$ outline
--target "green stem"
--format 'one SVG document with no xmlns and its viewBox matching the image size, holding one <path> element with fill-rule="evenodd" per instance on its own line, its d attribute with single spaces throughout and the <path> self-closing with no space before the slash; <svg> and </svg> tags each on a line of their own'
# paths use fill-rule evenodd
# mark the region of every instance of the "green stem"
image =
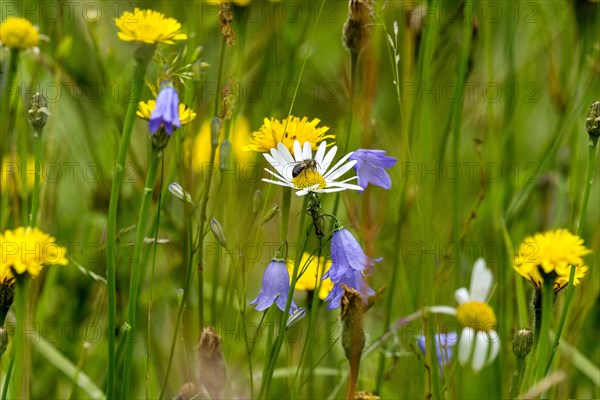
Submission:
<svg viewBox="0 0 600 400">
<path fill-rule="evenodd" d="M 291 201 L 291 196 L 292 192 L 291 188 L 283 187 L 282 190 L 282 203 L 280 237 L 280 242 L 284 242 L 287 238 L 288 229 L 289 225 L 289 220 Z M 280 254 L 276 257 L 282 258 L 285 256 L 282 254 Z"/>
<path fill-rule="evenodd" d="M 10 357 L 9 365 L 6 372 L 4 383 L 2 389 L 2 391 L 1 400 L 6 400 L 8 391 L 8 388 L 14 368 L 15 361 L 16 357 L 16 353 L 14 347 Z"/>
<path fill-rule="evenodd" d="M 41 174 L 42 152 L 42 132 L 43 128 L 35 128 L 33 139 L 34 137 L 34 147 L 35 169 L 35 177 L 33 190 L 32 199 L 31 211 L 29 217 L 29 226 L 33 228 L 36 226 L 37 215 L 39 204 L 40 188 Z"/>
<path fill-rule="evenodd" d="M 537 350 L 538 358 L 536 369 L 535 382 L 539 382 L 545 375 L 545 367 L 542 360 L 546 360 L 548 355 L 548 351 L 550 324 L 552 316 L 552 310 L 554 295 L 554 284 L 553 280 L 546 279 L 543 285 L 542 302 L 541 309 L 542 307 L 542 317 L 539 335 L 536 331 L 536 335 L 538 342 Z"/>
<path fill-rule="evenodd" d="M 114 387 L 116 367 L 115 341 L 116 319 L 116 245 L 117 210 L 120 191 L 124 176 L 125 163 L 138 104 L 141 98 L 145 75 L 148 62 L 138 61 L 135 68 L 133 85 L 128 108 L 126 114 L 116 162 L 110 197 L 107 225 L 107 279 L 108 301 L 108 324 L 107 328 L 108 346 L 107 387 L 107 398 L 114 398 Z"/>
<path fill-rule="evenodd" d="M 125 342 L 125 354 L 123 376 L 122 389 L 120 395 L 126 399 L 129 395 L 129 386 L 130 382 L 133 353 L 133 347 L 136 342 L 134 338 L 136 333 L 137 317 L 137 311 L 139 295 L 139 288 L 142 277 L 141 275 L 142 249 L 147 226 L 148 215 L 152 198 L 153 189 L 156 179 L 159 164 L 163 154 L 163 150 L 153 147 L 150 159 L 146 180 L 136 227 L 136 233 L 133 252 L 133 262 L 131 273 L 128 307 L 128 323 L 131 327 L 127 332 L 124 338 Z"/>
<path fill-rule="evenodd" d="M 188 247 L 188 255 L 186 275 L 185 280 L 184 291 L 179 305 L 177 317 L 170 348 L 169 357 L 166 369 L 165 376 L 160 394 L 159 399 L 163 399 L 169 377 L 176 346 L 179 329 L 181 323 L 182 317 L 190 287 L 193 273 L 193 261 L 195 252 L 194 248 L 193 229 L 192 219 L 190 216 L 188 223 L 187 235 Z M 200 331 L 202 331 L 202 326 Z"/>
<path fill-rule="evenodd" d="M 590 136 L 588 151 L 588 167 L 582 203 L 577 229 L 577 234 L 579 237 L 582 233 L 584 223 L 593 180 L 596 154 L 596 149 L 599 137 Z M 569 280 L 566 289 L 566 295 L 556 334 L 553 341 L 548 361 L 545 370 L 545 374 L 547 375 L 551 366 L 554 356 L 558 349 L 560 339 L 566 320 L 570 304 L 572 300 L 574 291 L 573 282 L 576 270 L 576 266 L 571 265 L 570 269 Z"/>
<path fill-rule="evenodd" d="M 16 283 L 16 289 L 15 310 L 18 327 L 14 340 L 15 363 L 14 370 L 14 376 L 12 380 L 12 398 L 30 398 L 29 393 L 29 364 L 30 360 L 29 343 L 27 336 L 28 329 L 27 302 L 29 291 L 28 276 L 17 276 Z"/>
<path fill-rule="evenodd" d="M 6 90 L 2 95 L 2 102 L 0 102 L 3 117 L 2 120 L 2 132 L 4 132 L 0 140 L 0 161 L 5 153 L 7 145 L 9 146 L 13 123 L 15 118 L 15 112 L 13 112 L 14 99 L 17 95 L 18 91 L 18 85 L 15 85 L 15 91 L 9 94 Z M 4 88 L 7 89 L 14 83 L 13 80 L 17 73 L 19 57 L 19 49 L 12 49 L 10 54 L 10 60 L 6 75 L 4 82 Z"/>
<path fill-rule="evenodd" d="M 433 395 L 435 399 L 443 399 L 440 384 L 440 377 L 438 365 L 437 351 L 437 347 L 435 343 L 435 338 L 437 330 L 436 325 L 435 315 L 430 313 L 427 317 L 428 325 L 428 331 L 426 336 L 429 353 L 429 371 L 431 376 L 431 380 L 433 389 Z"/>
<path fill-rule="evenodd" d="M 517 357 L 511 385 L 509 399 L 515 399 L 519 393 L 519 387 L 520 389 L 522 379 L 525 372 L 525 358 Z"/>
<path fill-rule="evenodd" d="M 291 277 L 290 287 L 287 296 L 286 307 L 281 317 L 280 324 L 279 333 L 273 346 L 267 362 L 267 367 L 260 390 L 259 398 L 269 399 L 272 379 L 276 364 L 277 359 L 281 349 L 284 340 L 287 322 L 290 314 L 290 310 L 294 292 L 298 277 L 298 273 L 301 259 L 307 243 L 308 236 L 306 232 L 305 222 L 306 218 L 306 210 L 310 194 L 304 198 L 301 213 L 298 229 L 296 243 L 303 243 L 302 247 L 299 247 L 296 256 L 294 267 Z"/>
</svg>

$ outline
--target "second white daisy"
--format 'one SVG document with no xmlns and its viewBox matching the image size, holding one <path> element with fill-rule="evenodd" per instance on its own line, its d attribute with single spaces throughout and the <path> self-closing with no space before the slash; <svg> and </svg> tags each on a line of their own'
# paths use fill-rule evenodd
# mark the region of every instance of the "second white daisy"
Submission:
<svg viewBox="0 0 600 400">
<path fill-rule="evenodd" d="M 333 146 L 330 150 L 326 152 L 326 141 L 321 142 L 313 158 L 311 143 L 306 141 L 302 147 L 299 142 L 295 140 L 293 148 L 294 152 L 293 156 L 282 143 L 278 143 L 277 149 L 271 149 L 270 153 L 263 154 L 275 171 L 265 168 L 275 179 L 263 179 L 263 181 L 295 189 L 298 196 L 302 196 L 311 192 L 318 193 L 327 193 L 348 190 L 363 190 L 359 185 L 347 183 L 357 179 L 356 175 L 341 181 L 336 181 L 353 168 L 357 161 L 347 161 L 352 153 L 343 156 L 333 167 L 329 168 L 337 151 L 337 146 Z"/>
</svg>

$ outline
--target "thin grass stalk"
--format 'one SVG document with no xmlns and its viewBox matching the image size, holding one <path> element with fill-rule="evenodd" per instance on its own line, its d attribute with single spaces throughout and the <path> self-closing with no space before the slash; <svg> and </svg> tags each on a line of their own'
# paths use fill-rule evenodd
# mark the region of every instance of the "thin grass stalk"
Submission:
<svg viewBox="0 0 600 400">
<path fill-rule="evenodd" d="M 135 343 L 134 336 L 136 335 L 137 317 L 137 311 L 139 295 L 139 289 L 142 278 L 141 268 L 144 240 L 147 228 L 148 215 L 152 199 L 153 190 L 156 179 L 159 164 L 163 156 L 163 150 L 153 147 L 151 154 L 141 203 L 136 226 L 136 233 L 133 252 L 133 264 L 131 268 L 131 275 L 129 292 L 128 311 L 128 324 L 132 327 L 125 336 L 125 354 L 121 395 L 126 398 L 129 396 L 129 387 L 131 376 L 131 371 L 133 360 L 133 348 Z"/>
<path fill-rule="evenodd" d="M 119 196 L 124 177 L 125 163 L 137 108 L 142 95 L 144 80 L 148 62 L 137 60 L 129 105 L 126 114 L 115 167 L 114 176 L 112 183 L 107 224 L 107 244 L 106 248 L 107 258 L 108 315 L 107 335 L 108 339 L 107 388 L 107 398 L 114 398 L 114 388 L 116 369 L 115 337 L 116 323 L 116 249 L 117 245 L 116 240 L 117 212 Z"/>
<path fill-rule="evenodd" d="M 588 151 L 588 160 L 586 180 L 584 186 L 584 192 L 581 209 L 578 222 L 577 231 L 577 235 L 581 236 L 584 223 L 594 175 L 596 152 L 597 144 L 599 138 L 590 135 Z M 569 280 L 566 289 L 567 291 L 559 322 L 545 370 L 545 375 L 547 375 L 551 366 L 554 356 L 558 349 L 560 343 L 560 339 L 567 317 L 569 308 L 573 298 L 574 290 L 573 282 L 576 270 L 576 267 L 572 265 L 570 268 Z"/>
<path fill-rule="evenodd" d="M 166 368 L 165 375 L 160 394 L 158 399 L 163 400 L 169 378 L 175 351 L 179 329 L 182 319 L 183 313 L 190 288 L 193 272 L 193 263 L 195 251 L 194 245 L 192 216 L 188 216 L 187 233 L 187 244 L 188 248 L 187 257 L 187 264 L 185 281 L 183 294 L 178 307 L 178 312 L 170 347 L 169 356 Z"/>
<path fill-rule="evenodd" d="M 28 276 L 16 276 L 16 288 L 15 311 L 18 327 L 16 331 L 19 335 L 14 335 L 14 352 L 15 356 L 14 373 L 11 381 L 12 398 L 22 398 L 26 399 L 30 398 L 29 388 L 30 370 L 30 353 L 29 340 L 27 336 L 29 322 L 28 309 L 28 298 L 30 294 L 30 284 Z"/>
<path fill-rule="evenodd" d="M 267 368 L 261 388 L 259 398 L 269 399 L 272 379 L 278 357 L 284 340 L 287 323 L 290 313 L 291 304 L 293 299 L 293 295 L 298 278 L 298 273 L 301 259 L 309 236 L 307 233 L 305 223 L 306 217 L 306 213 L 309 197 L 305 196 L 301 210 L 301 214 L 297 233 L 296 244 L 302 243 L 302 246 L 298 247 L 298 253 L 295 260 L 294 267 L 291 278 L 290 288 L 287 295 L 286 306 L 280 320 L 280 327 L 279 332 L 268 358 Z"/>
<path fill-rule="evenodd" d="M 29 217 L 29 226 L 33 229 L 36 225 L 39 203 L 40 192 L 41 170 L 41 164 L 43 159 L 42 152 L 42 134 L 43 128 L 38 128 L 34 128 L 34 133 L 33 137 L 34 141 L 34 148 L 35 170 L 34 185 L 33 189 L 32 198 L 31 211 Z"/>
</svg>

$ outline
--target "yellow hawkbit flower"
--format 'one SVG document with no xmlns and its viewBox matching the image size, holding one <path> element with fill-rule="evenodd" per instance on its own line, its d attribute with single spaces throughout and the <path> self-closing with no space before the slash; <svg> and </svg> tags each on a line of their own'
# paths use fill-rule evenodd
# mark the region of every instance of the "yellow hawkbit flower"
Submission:
<svg viewBox="0 0 600 400">
<path fill-rule="evenodd" d="M 21 227 L 12 231 L 10 230 L 5 231 L 0 237 L 0 279 L 8 277 L 12 277 L 14 273 L 21 275 L 27 273 L 33 277 L 38 276 L 44 265 L 54 264 L 67 265 L 68 261 L 65 256 L 67 250 L 55 243 L 55 238 L 47 234 L 36 228 L 27 228 Z"/>
<path fill-rule="evenodd" d="M 10 17 L 0 24 L 0 41 L 2 45 L 12 49 L 18 49 L 23 50 L 33 48 L 37 46 L 39 41 L 39 34 L 36 28 L 32 24 L 31 22 L 25 19 L 16 17 Z"/>
<path fill-rule="evenodd" d="M 324 273 L 325 273 L 330 269 L 332 262 L 324 257 L 317 257 L 305 252 L 302 257 L 300 264 L 300 270 L 302 273 L 297 280 L 295 288 L 297 290 L 315 290 L 317 282 L 320 282 L 320 287 L 318 295 L 321 300 L 325 299 L 333 287 L 333 282 L 329 279 L 321 280 Z M 294 266 L 294 260 L 288 260 L 287 265 L 290 276 L 293 272 Z"/>
<path fill-rule="evenodd" d="M 279 141 L 291 152 L 293 152 L 294 141 L 301 143 L 309 142 L 313 150 L 317 149 L 319 143 L 327 139 L 333 139 L 334 135 L 324 135 L 330 129 L 327 126 L 317 127 L 320 121 L 317 117 L 309 122 L 307 117 L 300 118 L 295 116 L 291 116 L 282 121 L 272 118 L 265 118 L 263 124 L 258 131 L 254 132 L 251 140 L 251 144 L 244 147 L 244 151 L 254 151 L 264 153 L 276 148 Z"/>
<path fill-rule="evenodd" d="M 518 273 L 531 281 L 534 286 L 538 288 L 542 286 L 545 276 L 556 280 L 553 288 L 557 291 L 567 286 L 571 265 L 576 266 L 575 277 L 572 285 L 579 284 L 580 279 L 585 276 L 588 267 L 584 265 L 583 257 L 592 251 L 585 247 L 581 238 L 565 229 L 559 229 L 536 234 L 525 239 L 519 248 L 519 252 L 514 263 L 514 268 Z"/>
<path fill-rule="evenodd" d="M 138 104 L 138 109 L 136 113 L 138 117 L 145 120 L 149 120 L 151 115 L 153 111 L 156 106 L 156 100 L 150 100 L 146 102 L 142 101 Z M 187 107 L 184 103 L 179 103 L 179 116 L 181 125 L 185 125 L 195 119 L 197 115 L 193 110 Z"/>
<path fill-rule="evenodd" d="M 164 14 L 148 9 L 142 10 L 136 7 L 133 12 L 125 11 L 120 17 L 115 19 L 115 24 L 120 31 L 118 33 L 119 38 L 124 41 L 138 41 L 150 44 L 164 43 L 167 44 L 174 44 L 174 40 L 183 40 L 187 39 L 187 34 L 180 33 L 181 25 L 176 19 L 164 17 Z"/>
</svg>

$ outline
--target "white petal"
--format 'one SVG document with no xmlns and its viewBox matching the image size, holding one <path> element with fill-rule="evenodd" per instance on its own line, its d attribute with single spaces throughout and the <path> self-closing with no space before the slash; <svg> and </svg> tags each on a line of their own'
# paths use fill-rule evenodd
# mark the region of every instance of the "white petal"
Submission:
<svg viewBox="0 0 600 400">
<path fill-rule="evenodd" d="M 486 360 L 488 351 L 489 343 L 489 339 L 487 333 L 482 331 L 478 331 L 476 335 L 472 365 L 474 372 L 477 372 L 481 370 Z"/>
<path fill-rule="evenodd" d="M 474 332 L 472 328 L 466 327 L 462 330 L 461 337 L 460 336 L 459 345 L 458 358 L 461 365 L 465 365 L 469 361 L 473 344 Z"/>
<path fill-rule="evenodd" d="M 279 175 L 279 174 L 275 172 L 268 169 L 269 168 L 264 168 L 265 172 L 266 171 L 283 182 L 288 183 L 290 182 Z"/>
<path fill-rule="evenodd" d="M 454 307 L 446 306 L 433 306 L 428 308 L 428 312 L 439 314 L 456 315 L 457 311 Z"/>
<path fill-rule="evenodd" d="M 333 181 L 347 172 L 356 164 L 356 163 L 355 159 L 342 166 L 337 169 L 337 170 L 330 172 L 327 177 L 325 177 L 326 180 Z"/>
<path fill-rule="evenodd" d="M 310 142 L 308 142 L 308 141 L 304 143 L 303 152 L 303 160 L 307 160 L 312 159 L 312 150 Z"/>
<path fill-rule="evenodd" d="M 292 174 L 293 166 L 295 163 L 294 161 L 290 161 L 282 152 L 273 152 L 272 154 L 274 159 L 278 165 L 278 169 L 279 169 L 282 176 L 289 181 L 292 179 Z"/>
<path fill-rule="evenodd" d="M 343 188 L 346 190 L 356 190 L 360 191 L 364 190 L 363 188 L 357 185 L 340 182 L 332 182 L 327 185 L 327 188 L 334 188 L 338 187 Z"/>
<path fill-rule="evenodd" d="M 332 188 L 328 188 L 322 189 L 314 190 L 315 193 L 330 193 L 343 191 L 347 189 L 348 188 L 338 187 L 330 187 Z"/>
<path fill-rule="evenodd" d="M 294 152 L 294 157 L 296 161 L 302 161 L 303 159 L 303 155 L 302 148 L 299 142 L 297 140 L 295 141 L 294 142 L 293 148 Z"/>
<path fill-rule="evenodd" d="M 283 169 L 281 163 L 274 158 L 269 154 L 267 153 L 263 153 L 263 155 L 267 160 L 272 167 L 280 174 L 278 175 L 283 175 Z"/>
<path fill-rule="evenodd" d="M 278 143 L 277 145 L 277 149 L 279 153 L 280 156 L 288 163 L 292 163 L 296 160 L 292 157 L 292 155 L 287 148 L 283 143 Z"/>
<path fill-rule="evenodd" d="M 494 361 L 494 360 L 497 356 L 499 353 L 501 346 L 501 344 L 500 339 L 498 334 L 495 330 L 491 330 L 489 331 L 488 332 L 489 338 L 491 345 L 491 351 L 488 359 L 486 363 L 486 365 Z"/>
<path fill-rule="evenodd" d="M 296 193 L 297 196 L 303 196 L 309 193 L 310 192 L 305 189 L 298 191 Z"/>
<path fill-rule="evenodd" d="M 340 159 L 329 171 L 329 172 L 322 176 L 326 179 L 328 179 L 328 176 L 335 172 L 338 168 L 346 162 L 349 157 L 349 155 L 346 155 Z"/>
<path fill-rule="evenodd" d="M 316 153 L 314 160 L 316 161 L 317 165 L 319 165 L 323 163 L 323 156 L 325 155 L 326 147 L 326 143 L 324 140 L 319 146 Z"/>
<path fill-rule="evenodd" d="M 319 165 L 319 173 L 322 175 L 327 171 L 337 151 L 337 146 L 333 146 L 325 156 L 321 165 Z"/>
<path fill-rule="evenodd" d="M 286 182 L 277 181 L 269 179 L 263 178 L 262 181 L 278 185 L 287 187 L 291 187 L 294 188 L 294 186 L 293 185 Z"/>
<path fill-rule="evenodd" d="M 458 304 L 463 304 L 469 301 L 470 301 L 470 296 L 468 290 L 465 288 L 461 288 L 455 291 L 455 298 Z"/>
<path fill-rule="evenodd" d="M 486 264 L 483 258 L 479 258 L 474 265 L 472 274 L 471 278 L 470 291 L 471 299 L 475 301 L 483 302 L 487 301 L 488 296 L 493 282 L 493 278 L 492 274 L 490 270 L 486 268 Z"/>
</svg>

